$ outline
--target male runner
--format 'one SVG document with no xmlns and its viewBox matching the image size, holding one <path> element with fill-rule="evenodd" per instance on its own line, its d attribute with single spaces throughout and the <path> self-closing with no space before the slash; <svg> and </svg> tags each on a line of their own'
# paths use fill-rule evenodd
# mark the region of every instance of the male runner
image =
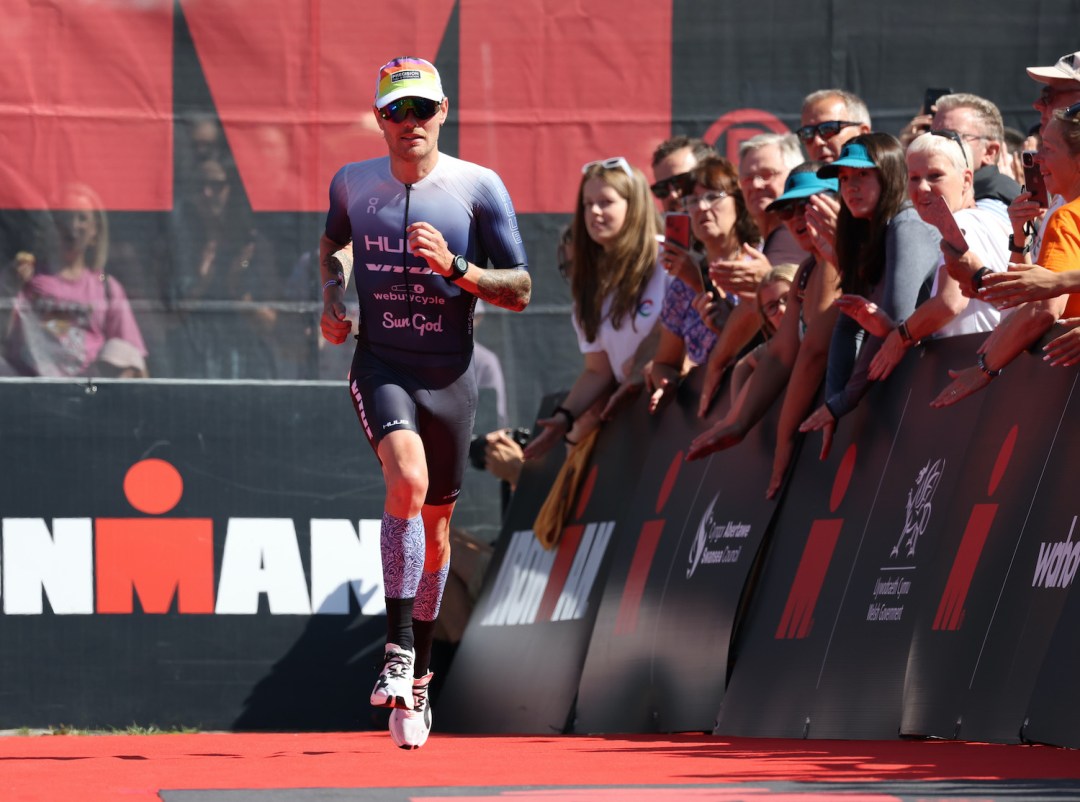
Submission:
<svg viewBox="0 0 1080 802">
<path fill-rule="evenodd" d="M 396 745 L 410 750 L 424 745 L 430 731 L 429 666 L 435 624 L 449 567 L 449 524 L 465 470 L 477 398 L 473 362 L 473 311 L 476 299 L 515 311 L 523 310 L 530 299 L 531 281 L 511 200 L 500 178 L 491 170 L 439 153 L 438 136 L 449 110 L 436 67 L 421 59 L 402 56 L 380 68 L 373 111 L 388 147 L 389 156 L 347 164 L 338 171 L 330 185 L 330 206 L 320 246 L 320 267 L 324 290 L 323 335 L 332 343 L 342 344 L 352 328 L 345 315 L 343 278 L 334 253 L 351 242 L 360 308 L 359 332 L 349 379 L 351 395 L 363 430 L 381 462 L 386 488 L 381 547 L 388 630 L 383 667 L 371 696 L 373 706 L 391 707 L 390 732 Z M 482 269 L 489 261 L 496 270 Z"/>
</svg>

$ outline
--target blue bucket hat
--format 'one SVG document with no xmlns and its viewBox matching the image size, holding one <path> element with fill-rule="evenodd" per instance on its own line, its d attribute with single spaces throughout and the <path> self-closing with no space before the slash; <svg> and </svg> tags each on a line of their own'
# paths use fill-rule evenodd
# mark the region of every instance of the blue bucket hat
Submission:
<svg viewBox="0 0 1080 802">
<path fill-rule="evenodd" d="M 792 201 L 802 199 L 823 192 L 839 192 L 839 187 L 837 178 L 822 178 L 815 172 L 806 172 L 790 173 L 785 183 L 784 193 L 766 207 L 766 211 L 775 211 Z"/>
<path fill-rule="evenodd" d="M 871 160 L 865 146 L 860 143 L 851 142 L 844 145 L 839 158 L 832 163 L 824 166 L 818 170 L 817 175 L 822 178 L 832 178 L 837 176 L 840 167 L 869 168 L 876 169 L 877 165 Z"/>
</svg>

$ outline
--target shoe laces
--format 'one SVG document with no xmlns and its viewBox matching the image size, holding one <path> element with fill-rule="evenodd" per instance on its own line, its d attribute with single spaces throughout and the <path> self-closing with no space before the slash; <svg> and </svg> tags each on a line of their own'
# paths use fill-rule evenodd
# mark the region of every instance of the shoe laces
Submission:
<svg viewBox="0 0 1080 802">
<path fill-rule="evenodd" d="M 386 676 L 401 679 L 411 675 L 411 661 L 408 653 L 398 652 L 387 652 L 384 657 L 384 665 L 383 672 Z"/>
<path fill-rule="evenodd" d="M 427 704 L 428 691 L 429 687 L 428 682 L 421 685 L 414 684 L 413 689 L 413 708 L 412 713 L 417 714 L 422 713 Z"/>
</svg>

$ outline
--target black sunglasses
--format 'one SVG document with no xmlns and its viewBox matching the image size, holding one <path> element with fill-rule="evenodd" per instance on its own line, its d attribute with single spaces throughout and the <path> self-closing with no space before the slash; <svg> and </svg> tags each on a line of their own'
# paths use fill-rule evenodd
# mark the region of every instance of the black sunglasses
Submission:
<svg viewBox="0 0 1080 802">
<path fill-rule="evenodd" d="M 816 135 L 821 137 L 824 141 L 830 139 L 837 135 L 844 127 L 857 126 L 863 124 L 859 122 L 833 120 L 823 122 L 816 125 L 808 125 L 797 129 L 796 133 L 799 139 L 804 143 L 808 143 L 813 140 Z"/>
<path fill-rule="evenodd" d="M 970 167 L 967 157 L 967 153 L 964 146 L 962 137 L 955 130 L 949 129 L 933 129 L 929 132 L 933 135 L 950 139 L 958 145 L 962 154 L 966 168 Z"/>
<path fill-rule="evenodd" d="M 426 98 L 412 97 L 404 97 L 389 103 L 378 111 L 383 119 L 398 123 L 404 122 L 410 110 L 418 121 L 425 121 L 433 117 L 438 112 L 441 103 Z"/>
<path fill-rule="evenodd" d="M 655 197 L 662 200 L 666 199 L 674 190 L 680 197 L 688 195 L 694 190 L 696 183 L 690 172 L 686 172 L 672 176 L 666 179 L 656 182 L 650 186 L 650 190 Z"/>
<path fill-rule="evenodd" d="M 1064 110 L 1063 114 L 1065 118 L 1071 121 L 1076 122 L 1077 115 L 1080 114 L 1080 101 L 1071 105 Z"/>
</svg>

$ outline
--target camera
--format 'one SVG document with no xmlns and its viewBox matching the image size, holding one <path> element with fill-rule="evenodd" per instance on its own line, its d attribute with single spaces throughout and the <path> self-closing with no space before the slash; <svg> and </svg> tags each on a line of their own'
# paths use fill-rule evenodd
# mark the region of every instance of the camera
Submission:
<svg viewBox="0 0 1080 802">
<path fill-rule="evenodd" d="M 468 457 L 471 465 L 478 470 L 485 470 L 486 464 L 486 435 L 476 435 L 471 439 Z M 524 427 L 518 427 L 504 431 L 523 449 L 531 437 L 531 429 Z"/>
</svg>

